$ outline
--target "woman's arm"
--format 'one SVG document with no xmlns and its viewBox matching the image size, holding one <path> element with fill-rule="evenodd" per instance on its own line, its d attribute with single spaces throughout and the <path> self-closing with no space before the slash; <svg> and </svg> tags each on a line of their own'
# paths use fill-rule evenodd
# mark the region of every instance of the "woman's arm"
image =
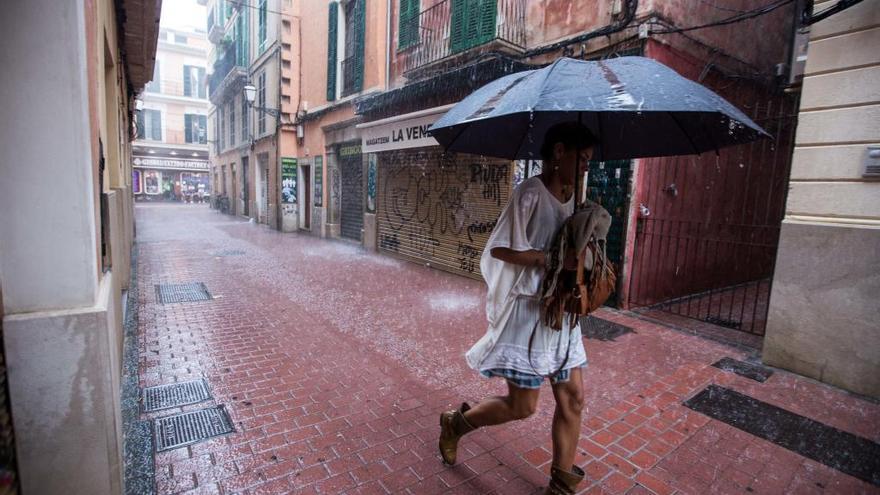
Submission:
<svg viewBox="0 0 880 495">
<path fill-rule="evenodd" d="M 517 251 L 504 247 L 497 247 L 490 250 L 491 256 L 502 261 L 518 265 L 529 266 L 544 267 L 546 263 L 544 252 L 536 250 Z"/>
</svg>

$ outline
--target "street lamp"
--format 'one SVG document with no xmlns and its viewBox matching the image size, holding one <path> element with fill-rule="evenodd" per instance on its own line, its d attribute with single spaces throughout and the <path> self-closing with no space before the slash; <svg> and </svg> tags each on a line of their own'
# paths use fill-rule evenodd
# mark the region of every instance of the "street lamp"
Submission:
<svg viewBox="0 0 880 495">
<path fill-rule="evenodd" d="M 280 113 L 278 109 L 256 106 L 253 105 L 256 95 L 256 88 L 252 84 L 248 84 L 243 87 L 245 97 L 248 104 L 250 106 L 255 110 L 264 112 L 274 117 L 279 117 Z"/>
</svg>

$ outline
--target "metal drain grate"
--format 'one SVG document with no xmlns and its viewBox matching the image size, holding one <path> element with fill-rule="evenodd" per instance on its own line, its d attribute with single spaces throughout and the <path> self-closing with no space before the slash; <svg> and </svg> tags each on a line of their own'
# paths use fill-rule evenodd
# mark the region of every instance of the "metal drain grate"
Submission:
<svg viewBox="0 0 880 495">
<path fill-rule="evenodd" d="M 173 284 L 160 284 L 156 286 L 157 299 L 163 304 L 211 300 L 212 298 L 204 283 L 196 282 L 197 283 Z"/>
<path fill-rule="evenodd" d="M 601 318 L 590 315 L 580 318 L 581 332 L 584 337 L 590 339 L 595 339 L 601 341 L 613 341 L 617 338 L 628 333 L 634 333 L 633 329 L 627 326 L 620 324 Z"/>
<path fill-rule="evenodd" d="M 216 251 L 213 256 L 241 256 L 246 254 L 244 250 L 236 249 L 226 249 L 224 250 Z"/>
<path fill-rule="evenodd" d="M 144 388 L 142 398 L 144 412 L 149 412 L 196 403 L 211 399 L 211 396 L 207 384 L 204 379 L 197 380 Z"/>
<path fill-rule="evenodd" d="M 221 405 L 216 407 L 155 419 L 154 428 L 156 440 L 156 451 L 159 452 L 185 446 L 234 431 L 231 421 L 224 407 Z"/>
</svg>

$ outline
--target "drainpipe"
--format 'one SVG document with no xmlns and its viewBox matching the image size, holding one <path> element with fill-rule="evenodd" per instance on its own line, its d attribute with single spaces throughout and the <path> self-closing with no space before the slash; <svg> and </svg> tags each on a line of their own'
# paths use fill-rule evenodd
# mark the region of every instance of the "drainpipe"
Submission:
<svg viewBox="0 0 880 495">
<path fill-rule="evenodd" d="M 386 15 L 386 50 L 385 73 L 385 89 L 387 90 L 391 88 L 390 75 L 390 60 L 393 54 L 392 43 L 391 18 L 392 16 L 392 0 L 387 0 Z"/>
</svg>

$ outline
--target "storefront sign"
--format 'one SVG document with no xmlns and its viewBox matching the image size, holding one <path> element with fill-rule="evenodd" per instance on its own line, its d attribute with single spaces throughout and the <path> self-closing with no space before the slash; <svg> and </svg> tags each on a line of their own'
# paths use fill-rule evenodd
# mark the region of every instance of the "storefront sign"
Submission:
<svg viewBox="0 0 880 495">
<path fill-rule="evenodd" d="M 141 168 L 162 169 L 195 170 L 203 170 L 207 171 L 209 168 L 209 162 L 205 160 L 185 160 L 161 158 L 135 157 L 133 160 L 133 166 Z"/>
<path fill-rule="evenodd" d="M 323 202 L 323 156 L 316 156 L 314 159 L 314 170 L 315 184 L 314 188 L 315 190 L 314 199 L 315 197 L 314 205 L 318 207 L 322 206 Z"/>
<path fill-rule="evenodd" d="M 297 179 L 297 160 L 294 158 L 281 158 L 281 181 L 282 187 L 281 191 L 282 195 L 282 203 L 287 204 L 291 204 L 296 203 Z"/>
<path fill-rule="evenodd" d="M 428 128 L 443 114 L 438 113 L 369 127 L 362 128 L 363 153 L 369 153 L 392 150 L 431 146 L 437 146 L 438 142 L 428 135 Z"/>
<path fill-rule="evenodd" d="M 353 156 L 360 155 L 362 150 L 360 142 L 356 144 L 352 144 L 342 145 L 339 148 L 339 155 L 342 159 L 342 157 L 349 157 Z"/>
<path fill-rule="evenodd" d="M 361 131 L 363 147 L 363 153 L 370 153 L 393 150 L 423 147 L 437 146 L 438 142 L 428 135 L 430 126 L 454 105 L 450 104 L 370 122 L 359 124 L 355 127 Z"/>
</svg>

